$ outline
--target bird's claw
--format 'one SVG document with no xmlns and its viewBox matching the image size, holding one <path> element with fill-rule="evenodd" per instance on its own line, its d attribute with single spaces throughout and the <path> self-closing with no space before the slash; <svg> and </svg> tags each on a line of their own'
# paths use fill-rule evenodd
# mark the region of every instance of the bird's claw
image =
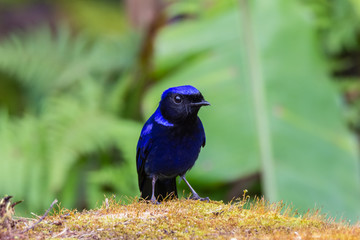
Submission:
<svg viewBox="0 0 360 240">
<path fill-rule="evenodd" d="M 159 202 L 155 199 L 151 199 L 150 202 L 155 205 L 159 205 L 161 203 Z"/>
<path fill-rule="evenodd" d="M 203 198 L 198 195 L 194 195 L 189 198 L 192 200 L 197 200 L 209 202 L 209 197 L 207 197 Z"/>
</svg>

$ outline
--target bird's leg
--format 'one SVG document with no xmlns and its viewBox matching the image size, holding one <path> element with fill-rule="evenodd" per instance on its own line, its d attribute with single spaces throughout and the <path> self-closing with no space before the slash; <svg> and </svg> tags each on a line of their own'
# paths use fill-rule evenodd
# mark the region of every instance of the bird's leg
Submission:
<svg viewBox="0 0 360 240">
<path fill-rule="evenodd" d="M 156 178 L 158 177 L 154 175 L 152 178 L 152 193 L 151 202 L 154 204 L 159 204 L 159 203 L 155 197 L 155 185 L 158 178 Z"/>
<path fill-rule="evenodd" d="M 195 191 L 191 186 L 187 180 L 186 179 L 184 174 L 182 177 L 181 175 L 181 179 L 184 180 L 185 183 L 187 184 L 191 191 L 192 192 L 192 196 L 190 198 L 194 200 L 207 201 L 209 201 L 209 198 L 208 197 L 204 198 L 201 198 Z"/>
</svg>

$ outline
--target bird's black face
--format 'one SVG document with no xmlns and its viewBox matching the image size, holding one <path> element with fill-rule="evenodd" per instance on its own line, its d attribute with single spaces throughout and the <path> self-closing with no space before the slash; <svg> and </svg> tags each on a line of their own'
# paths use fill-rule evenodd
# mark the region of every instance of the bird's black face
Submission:
<svg viewBox="0 0 360 240">
<path fill-rule="evenodd" d="M 200 92 L 193 94 L 183 94 L 175 92 L 170 92 L 165 94 L 160 102 L 160 111 L 164 118 L 174 123 L 192 120 L 195 119 L 200 108 L 200 107 L 210 105 L 207 101 L 206 102 Z"/>
</svg>

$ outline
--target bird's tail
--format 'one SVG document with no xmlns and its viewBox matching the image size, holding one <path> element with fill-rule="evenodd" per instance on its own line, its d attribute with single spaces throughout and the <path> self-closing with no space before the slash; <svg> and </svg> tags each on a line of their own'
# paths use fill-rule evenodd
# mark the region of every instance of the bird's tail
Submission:
<svg viewBox="0 0 360 240">
<path fill-rule="evenodd" d="M 159 201 L 166 199 L 178 198 L 177 191 L 176 182 L 176 178 L 172 178 L 168 179 L 159 179 L 156 181 L 155 188 L 155 198 Z M 141 198 L 148 200 L 152 199 L 151 198 L 152 192 L 152 179 L 150 178 L 146 178 L 143 183 L 140 189 L 141 193 Z"/>
</svg>

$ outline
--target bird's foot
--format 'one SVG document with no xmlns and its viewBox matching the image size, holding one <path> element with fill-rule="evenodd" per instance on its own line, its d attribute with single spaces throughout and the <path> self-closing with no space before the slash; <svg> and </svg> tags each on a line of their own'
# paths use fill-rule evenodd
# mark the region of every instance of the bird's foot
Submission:
<svg viewBox="0 0 360 240">
<path fill-rule="evenodd" d="M 152 199 L 150 200 L 152 204 L 157 205 L 159 205 L 161 203 L 159 202 L 154 198 L 150 198 Z"/>
<path fill-rule="evenodd" d="M 193 195 L 189 198 L 192 200 L 197 200 L 209 202 L 209 197 L 207 197 L 203 198 L 198 195 Z"/>
</svg>

